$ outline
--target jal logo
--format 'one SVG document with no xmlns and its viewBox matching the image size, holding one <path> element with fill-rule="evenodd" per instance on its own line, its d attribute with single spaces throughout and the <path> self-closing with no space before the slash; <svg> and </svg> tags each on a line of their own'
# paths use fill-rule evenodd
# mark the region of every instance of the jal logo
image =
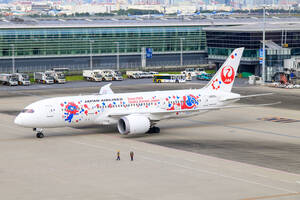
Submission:
<svg viewBox="0 0 300 200">
<path fill-rule="evenodd" d="M 232 83 L 234 79 L 235 75 L 234 69 L 230 66 L 227 66 L 223 68 L 221 72 L 221 78 L 223 83 L 228 84 Z"/>
</svg>

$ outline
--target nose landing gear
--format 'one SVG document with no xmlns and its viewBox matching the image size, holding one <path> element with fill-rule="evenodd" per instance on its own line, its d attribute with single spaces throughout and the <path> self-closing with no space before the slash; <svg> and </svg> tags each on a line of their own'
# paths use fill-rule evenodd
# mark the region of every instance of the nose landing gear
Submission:
<svg viewBox="0 0 300 200">
<path fill-rule="evenodd" d="M 36 137 L 39 138 L 44 138 L 43 129 L 39 128 L 33 128 L 33 131 L 37 132 L 36 133 Z"/>
</svg>

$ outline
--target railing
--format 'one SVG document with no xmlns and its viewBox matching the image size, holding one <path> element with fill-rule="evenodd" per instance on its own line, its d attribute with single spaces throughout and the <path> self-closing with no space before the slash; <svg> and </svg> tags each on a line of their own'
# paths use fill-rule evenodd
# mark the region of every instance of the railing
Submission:
<svg viewBox="0 0 300 200">
<path fill-rule="evenodd" d="M 208 55 L 208 59 L 224 60 L 225 60 L 229 57 L 227 56 L 213 55 Z M 253 57 L 243 57 L 242 56 L 241 61 L 257 61 L 258 63 L 259 59 L 255 57 L 251 58 Z"/>
<path fill-rule="evenodd" d="M 77 57 L 87 57 L 91 55 L 88 53 L 85 54 L 62 54 L 58 55 L 54 54 L 46 55 L 33 55 L 19 56 L 15 56 L 16 59 L 24 59 L 43 58 L 52 58 Z M 154 52 L 153 55 L 158 54 L 156 55 L 173 54 L 179 54 L 182 52 L 180 51 L 165 51 L 163 52 Z M 131 52 L 127 53 L 121 53 L 118 55 L 123 56 L 128 56 L 137 55 L 141 55 L 141 52 Z M 92 54 L 93 58 L 95 56 L 115 56 L 118 54 L 116 53 L 102 53 L 100 54 Z M 198 50 L 196 51 L 183 51 L 184 54 L 195 53 L 205 53 L 208 51 L 204 50 Z M 0 60 L 3 59 L 10 59 L 13 57 L 11 56 L 0 56 Z"/>
<path fill-rule="evenodd" d="M 89 61 L 85 64 L 52 64 L 50 63 L 46 65 L 36 65 L 34 66 L 30 65 L 20 64 L 16 66 L 16 71 L 19 72 L 28 72 L 45 71 L 55 67 L 62 68 L 68 68 L 72 71 L 79 71 L 87 69 L 90 69 Z M 161 69 L 168 68 L 172 67 L 174 70 L 177 66 L 179 70 L 183 66 L 180 66 L 180 61 L 179 59 L 177 60 L 161 60 L 148 62 L 146 68 L 154 68 Z M 192 60 L 184 59 L 183 62 L 184 67 L 204 65 L 208 63 L 207 59 L 198 59 Z M 121 70 L 130 69 L 137 69 L 141 68 L 141 64 L 140 60 L 135 62 L 120 62 L 120 68 Z M 112 60 L 111 63 L 93 63 L 93 69 L 115 69 L 116 65 L 115 60 Z M 12 71 L 12 66 L 13 65 L 9 64 L 5 66 L 0 67 L 0 73 L 11 73 Z"/>
</svg>

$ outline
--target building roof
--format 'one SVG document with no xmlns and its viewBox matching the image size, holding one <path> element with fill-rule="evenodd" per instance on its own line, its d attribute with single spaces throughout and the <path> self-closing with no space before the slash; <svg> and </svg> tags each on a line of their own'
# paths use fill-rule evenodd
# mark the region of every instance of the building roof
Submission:
<svg viewBox="0 0 300 200">
<path fill-rule="evenodd" d="M 169 18 L 154 19 L 142 18 L 129 19 L 127 18 L 117 18 L 113 17 L 111 18 L 105 17 L 107 18 L 101 18 L 50 18 L 46 19 L 30 18 L 20 18 L 8 19 L 4 18 L 0 19 L 0 29 L 43 28 L 73 28 L 116 27 L 132 27 L 171 26 L 198 26 L 211 27 L 205 30 L 222 31 L 260 31 L 262 18 L 234 18 L 230 17 L 217 19 L 203 18 L 175 18 L 177 17 Z M 300 29 L 300 18 L 293 17 L 289 18 L 268 18 L 267 21 L 268 25 L 266 29 L 271 30 L 275 29 L 282 30 L 278 27 L 285 27 L 285 26 L 296 29 Z"/>
<path fill-rule="evenodd" d="M 224 32 L 262 32 L 263 30 L 263 22 L 259 22 L 252 24 L 248 24 L 233 26 L 227 26 L 209 27 L 205 27 L 204 29 L 205 31 Z M 296 21 L 292 20 L 285 20 L 271 21 L 267 21 L 265 25 L 265 29 L 267 32 L 278 31 L 286 30 L 287 31 L 300 31 L 300 20 Z"/>
</svg>

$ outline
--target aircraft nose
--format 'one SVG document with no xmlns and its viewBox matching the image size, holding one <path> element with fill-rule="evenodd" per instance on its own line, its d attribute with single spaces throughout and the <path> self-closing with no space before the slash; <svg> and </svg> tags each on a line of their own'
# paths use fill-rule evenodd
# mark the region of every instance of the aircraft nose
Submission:
<svg viewBox="0 0 300 200">
<path fill-rule="evenodd" d="M 23 126 L 24 124 L 24 120 L 23 120 L 21 115 L 23 114 L 20 114 L 15 118 L 14 123 L 20 126 Z"/>
</svg>

